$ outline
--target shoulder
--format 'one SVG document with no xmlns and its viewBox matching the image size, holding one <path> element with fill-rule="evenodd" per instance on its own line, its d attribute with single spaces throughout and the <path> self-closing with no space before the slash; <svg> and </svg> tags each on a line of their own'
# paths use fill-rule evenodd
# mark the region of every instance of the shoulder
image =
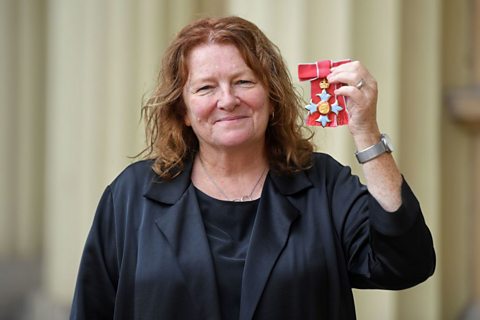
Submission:
<svg viewBox="0 0 480 320">
<path fill-rule="evenodd" d="M 338 161 L 328 154 L 320 152 L 315 152 L 312 154 L 313 162 L 313 167 L 340 167 L 342 166 Z"/>
<path fill-rule="evenodd" d="M 152 180 L 158 178 L 152 168 L 153 160 L 142 160 L 133 163 L 129 165 L 111 182 L 110 187 L 113 193 L 116 193 L 127 190 L 137 190 L 142 191 L 150 184 Z"/>
<path fill-rule="evenodd" d="M 352 172 L 352 170 L 350 166 L 342 164 L 330 155 L 323 153 L 314 153 L 312 166 L 306 173 L 311 182 L 318 187 L 324 187 L 332 192 L 338 188 L 345 190 L 363 190 L 363 185 L 358 176 Z"/>
<path fill-rule="evenodd" d="M 178 176 L 171 180 L 165 180 L 155 173 L 152 167 L 154 160 L 142 160 L 134 163 L 125 168 L 112 183 L 110 186 L 115 200 L 122 202 L 143 201 L 147 199 L 158 202 L 174 204 L 182 195 L 191 183 L 190 175 L 191 175 L 192 162 L 188 161 L 185 165 L 185 167 Z"/>
<path fill-rule="evenodd" d="M 154 173 L 152 168 L 153 160 L 140 160 L 129 165 L 122 170 L 112 183 L 113 184 L 122 182 L 126 180 L 128 181 L 135 180 L 141 180 L 147 177 L 151 177 Z"/>
</svg>

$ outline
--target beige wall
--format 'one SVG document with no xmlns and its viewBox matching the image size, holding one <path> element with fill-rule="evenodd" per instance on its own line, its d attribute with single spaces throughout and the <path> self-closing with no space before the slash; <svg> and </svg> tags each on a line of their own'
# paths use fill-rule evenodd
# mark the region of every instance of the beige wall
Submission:
<svg viewBox="0 0 480 320">
<path fill-rule="evenodd" d="M 469 294 L 472 289 L 471 269 L 465 261 L 471 261 L 471 232 L 476 232 L 471 223 L 472 211 L 471 176 L 472 172 L 471 168 L 473 155 L 472 150 L 472 137 L 469 132 L 451 119 L 451 114 L 444 105 L 440 119 L 440 128 L 439 134 L 442 142 L 441 163 L 441 191 L 442 197 L 439 204 L 442 208 L 442 219 L 440 231 L 441 237 L 439 241 L 443 249 L 439 262 L 442 268 L 441 284 L 443 297 L 442 304 L 442 313 L 446 319 L 454 319 L 458 310 L 462 310 L 469 302 Z M 442 19 L 446 21 L 456 21 L 456 23 L 444 24 L 441 29 L 443 42 L 442 46 L 443 62 L 440 72 L 441 82 L 446 94 L 451 93 L 454 89 L 471 84 L 472 75 L 472 54 L 471 40 L 472 32 L 471 17 L 473 1 L 451 1 L 445 1 Z"/>
<path fill-rule="evenodd" d="M 405 0 L 283 0 L 202 0 L 118 0 L 52 0 L 32 1 L 0 0 L 0 149 L 3 153 L 0 162 L 0 258 L 41 257 L 43 269 L 41 294 L 53 304 L 69 306 L 82 247 L 98 200 L 103 189 L 142 147 L 143 140 L 139 114 L 142 98 L 152 88 L 162 51 L 175 32 L 191 19 L 206 15 L 233 14 L 247 18 L 258 24 L 281 49 L 296 80 L 296 63 L 318 60 L 351 58 L 361 60 L 378 79 L 380 91 L 378 115 L 381 129 L 392 136 L 397 146 L 395 155 L 405 176 L 417 193 L 435 238 L 439 264 L 435 277 L 418 287 L 400 292 L 355 291 L 359 319 L 454 319 L 465 305 L 468 294 L 467 276 L 453 276 L 466 270 L 466 239 L 468 208 L 467 171 L 457 166 L 468 159 L 468 136 L 451 122 L 444 111 L 441 92 L 446 87 L 464 84 L 468 81 L 468 71 L 462 58 L 468 49 L 468 39 L 462 36 L 467 28 L 469 0 Z M 353 146 L 346 128 L 316 129 L 316 142 L 320 150 L 327 151 L 359 172 L 353 157 Z M 446 195 L 459 199 L 458 204 L 447 201 Z M 307 86 L 295 80 L 298 86 L 306 91 Z"/>
</svg>

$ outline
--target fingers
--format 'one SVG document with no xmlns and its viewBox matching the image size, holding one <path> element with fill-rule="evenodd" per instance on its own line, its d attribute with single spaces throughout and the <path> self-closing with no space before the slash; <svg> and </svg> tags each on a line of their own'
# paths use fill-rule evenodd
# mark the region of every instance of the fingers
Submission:
<svg viewBox="0 0 480 320">
<path fill-rule="evenodd" d="M 361 63 L 357 61 L 352 62 L 343 64 L 337 67 L 331 68 L 331 73 L 327 76 L 327 80 L 331 83 L 342 83 L 347 85 L 353 87 L 358 90 L 362 90 L 365 88 L 373 89 L 375 92 L 377 89 L 377 85 L 376 80 L 372 77 L 368 71 Z"/>
<path fill-rule="evenodd" d="M 335 95 L 345 96 L 350 98 L 354 100 L 355 101 L 362 101 L 364 98 L 364 93 L 360 92 L 365 88 L 359 89 L 358 90 L 355 86 L 347 85 L 346 86 L 342 86 L 336 89 L 334 92 Z"/>
<path fill-rule="evenodd" d="M 331 68 L 331 72 L 327 77 L 328 83 L 341 83 L 346 85 L 340 87 L 335 90 L 335 95 L 342 95 L 350 98 L 359 103 L 368 103 L 368 98 L 375 98 L 377 94 L 377 82 L 370 74 L 366 68 L 358 61 L 355 61 L 347 63 Z"/>
</svg>

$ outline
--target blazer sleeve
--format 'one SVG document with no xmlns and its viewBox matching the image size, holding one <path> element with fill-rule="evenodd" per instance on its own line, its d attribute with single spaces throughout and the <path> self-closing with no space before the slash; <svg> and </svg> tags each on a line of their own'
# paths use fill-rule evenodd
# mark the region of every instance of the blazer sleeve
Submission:
<svg viewBox="0 0 480 320">
<path fill-rule="evenodd" d="M 402 205 L 396 212 L 386 212 L 356 176 L 352 175 L 349 167 L 337 166 L 337 174 L 331 183 L 332 190 L 331 207 L 334 221 L 338 236 L 341 240 L 352 287 L 361 288 L 396 289 L 404 289 L 415 285 L 425 280 L 433 274 L 435 266 L 435 255 L 431 233 L 426 224 L 419 204 L 415 196 L 404 179 L 401 187 Z"/>
<path fill-rule="evenodd" d="M 113 319 L 118 275 L 116 241 L 116 234 L 114 216 L 114 208 L 111 189 L 107 187 L 103 194 L 97 209 L 94 220 L 85 245 L 79 269 L 73 301 L 71 310 L 70 319 Z"/>
</svg>

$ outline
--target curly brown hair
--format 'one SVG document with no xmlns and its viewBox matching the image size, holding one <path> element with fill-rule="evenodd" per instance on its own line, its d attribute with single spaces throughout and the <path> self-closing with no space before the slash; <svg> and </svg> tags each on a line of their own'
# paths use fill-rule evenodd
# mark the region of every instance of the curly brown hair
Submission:
<svg viewBox="0 0 480 320">
<path fill-rule="evenodd" d="M 188 25 L 181 30 L 166 50 L 158 78 L 158 83 L 153 94 L 142 108 L 142 116 L 146 123 L 147 148 L 141 153 L 147 158 L 154 160 L 153 169 L 163 179 L 172 179 L 183 170 L 185 162 L 198 151 L 198 139 L 191 128 L 184 123 L 186 109 L 181 93 L 189 75 L 187 58 L 192 49 L 202 44 L 209 43 L 231 44 L 236 46 L 248 66 L 252 70 L 269 93 L 269 98 L 274 112 L 266 130 L 266 147 L 270 168 L 279 173 L 288 174 L 310 168 L 313 147 L 310 141 L 312 135 L 304 137 L 301 123 L 302 99 L 293 87 L 291 79 L 279 50 L 256 25 L 242 18 L 233 16 L 229 17 L 201 19 Z"/>
</svg>

